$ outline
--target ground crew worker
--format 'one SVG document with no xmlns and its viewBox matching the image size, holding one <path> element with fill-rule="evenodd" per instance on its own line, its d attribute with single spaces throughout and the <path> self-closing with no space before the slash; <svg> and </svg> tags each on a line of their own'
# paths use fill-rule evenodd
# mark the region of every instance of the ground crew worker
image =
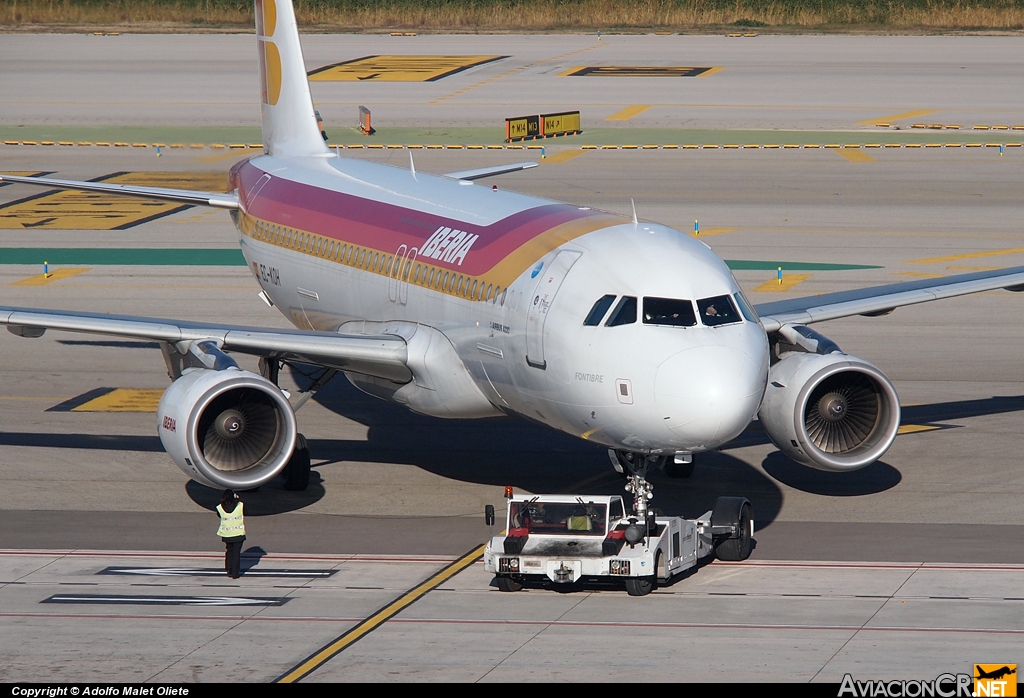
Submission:
<svg viewBox="0 0 1024 698">
<path fill-rule="evenodd" d="M 240 555 L 242 543 L 246 540 L 243 513 L 244 505 L 235 492 L 228 488 L 222 495 L 221 502 L 216 508 L 221 522 L 217 533 L 222 539 L 226 545 L 225 560 L 225 571 L 230 578 L 237 579 L 240 575 Z"/>
</svg>

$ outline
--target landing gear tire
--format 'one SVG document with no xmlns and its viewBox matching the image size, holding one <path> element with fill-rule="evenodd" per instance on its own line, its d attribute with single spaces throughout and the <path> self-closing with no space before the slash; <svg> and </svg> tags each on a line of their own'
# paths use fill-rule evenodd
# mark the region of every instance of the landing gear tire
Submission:
<svg viewBox="0 0 1024 698">
<path fill-rule="evenodd" d="M 688 478 L 694 473 L 694 462 L 684 463 L 676 463 L 671 460 L 664 465 L 664 472 L 667 477 L 677 479 L 683 479 Z"/>
<path fill-rule="evenodd" d="M 629 578 L 625 579 L 625 585 L 628 595 L 633 596 L 644 596 L 650 593 L 655 588 L 655 575 L 643 577 Z"/>
<path fill-rule="evenodd" d="M 495 578 L 495 583 L 498 589 L 502 592 L 514 592 L 519 591 L 523 588 L 523 584 L 515 580 L 510 576 L 497 575 Z"/>
<path fill-rule="evenodd" d="M 295 449 L 284 471 L 285 477 L 284 489 L 288 491 L 305 491 L 310 484 L 311 464 L 310 453 L 304 435 L 298 434 Z"/>
<path fill-rule="evenodd" d="M 715 550 L 717 558 L 724 561 L 741 561 L 749 558 L 752 548 L 752 508 L 748 500 L 741 497 L 720 497 L 716 502 L 712 514 L 712 526 L 735 526 L 737 533 L 736 538 L 723 538 L 716 541 Z"/>
</svg>

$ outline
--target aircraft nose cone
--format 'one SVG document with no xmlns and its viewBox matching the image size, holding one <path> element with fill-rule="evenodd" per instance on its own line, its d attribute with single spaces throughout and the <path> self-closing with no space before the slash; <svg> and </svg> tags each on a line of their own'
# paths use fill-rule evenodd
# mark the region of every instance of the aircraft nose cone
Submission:
<svg viewBox="0 0 1024 698">
<path fill-rule="evenodd" d="M 728 346 L 699 346 L 680 352 L 662 363 L 657 372 L 655 388 L 657 404 L 667 425 L 679 437 L 692 447 L 712 447 L 736 436 L 746 427 L 758 409 L 763 392 L 765 380 L 761 366 L 744 351 Z"/>
</svg>

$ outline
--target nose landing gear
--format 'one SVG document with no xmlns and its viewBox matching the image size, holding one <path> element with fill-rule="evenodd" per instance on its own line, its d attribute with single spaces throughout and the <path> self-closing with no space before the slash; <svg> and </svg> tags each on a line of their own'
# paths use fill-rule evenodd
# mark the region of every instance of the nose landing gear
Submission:
<svg viewBox="0 0 1024 698">
<path fill-rule="evenodd" d="M 648 510 L 648 503 L 653 497 L 653 485 L 647 481 L 646 476 L 648 469 L 652 466 L 662 465 L 666 457 L 641 454 L 631 452 L 609 449 L 609 455 L 614 469 L 627 477 L 626 491 L 634 496 L 634 510 L 638 518 L 646 521 Z"/>
</svg>

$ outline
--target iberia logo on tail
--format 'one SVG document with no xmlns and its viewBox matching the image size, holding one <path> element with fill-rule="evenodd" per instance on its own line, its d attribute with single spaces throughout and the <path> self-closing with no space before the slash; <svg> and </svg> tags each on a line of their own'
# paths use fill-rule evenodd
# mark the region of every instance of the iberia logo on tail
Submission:
<svg viewBox="0 0 1024 698">
<path fill-rule="evenodd" d="M 256 0 L 255 7 L 257 30 L 257 36 L 260 47 L 259 53 L 261 94 L 262 102 L 271 106 L 276 105 L 280 96 L 282 71 L 280 53 L 275 43 L 268 39 L 274 35 L 277 22 L 277 9 L 275 0 Z"/>
</svg>

